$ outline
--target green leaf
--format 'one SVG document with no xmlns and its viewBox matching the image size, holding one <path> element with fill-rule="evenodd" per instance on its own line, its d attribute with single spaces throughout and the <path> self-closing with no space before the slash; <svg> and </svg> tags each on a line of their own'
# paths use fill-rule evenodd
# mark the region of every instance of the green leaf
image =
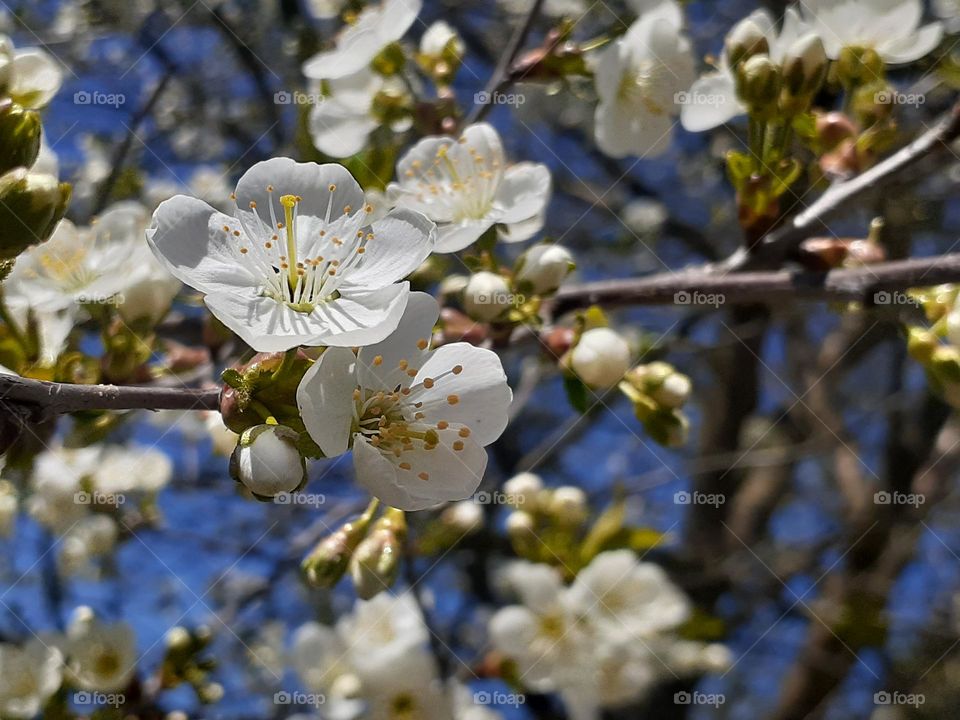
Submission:
<svg viewBox="0 0 960 720">
<path fill-rule="evenodd" d="M 571 374 L 564 375 L 564 387 L 569 401 L 572 407 L 582 414 L 587 412 L 590 406 L 589 400 L 590 394 L 588 389 L 584 383 L 577 377 Z"/>
</svg>

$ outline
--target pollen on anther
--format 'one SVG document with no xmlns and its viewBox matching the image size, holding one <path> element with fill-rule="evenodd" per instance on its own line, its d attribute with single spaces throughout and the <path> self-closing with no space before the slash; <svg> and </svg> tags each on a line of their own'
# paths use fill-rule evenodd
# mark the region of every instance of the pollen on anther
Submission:
<svg viewBox="0 0 960 720">
<path fill-rule="evenodd" d="M 417 341 L 417 346 L 420 350 L 424 350 L 426 349 L 428 345 L 428 341 L 422 338 Z"/>
<path fill-rule="evenodd" d="M 235 237 L 239 237 L 241 234 L 239 230 L 235 230 L 234 232 L 233 230 L 233 234 Z"/>
<path fill-rule="evenodd" d="M 452 371 L 454 375 L 458 375 L 462 373 L 463 369 L 462 365 L 457 365 L 452 368 Z"/>
<path fill-rule="evenodd" d="M 437 424 L 437 428 L 440 430 L 445 430 L 449 427 L 449 423 L 446 421 L 439 421 Z"/>
<path fill-rule="evenodd" d="M 412 469 L 412 467 L 409 463 L 403 462 L 402 462 L 398 464 L 400 468 L 408 471 Z"/>
<path fill-rule="evenodd" d="M 378 355 L 374 357 L 373 361 L 373 365 L 378 366 L 379 366 L 383 363 L 383 359 L 382 355 Z"/>
<path fill-rule="evenodd" d="M 398 364 L 399 368 L 403 370 L 407 369 L 409 365 L 408 361 L 405 359 L 401 359 Z"/>
<path fill-rule="evenodd" d="M 465 438 L 469 437 L 471 432 L 469 428 L 465 427 L 461 427 L 458 433 L 459 437 Z"/>
<path fill-rule="evenodd" d="M 367 250 L 363 247 L 361 247 L 356 250 L 357 254 L 364 254 L 366 251 Z"/>
<path fill-rule="evenodd" d="M 343 209 L 344 214 L 350 214 L 352 210 L 352 206 L 349 205 L 345 205 Z"/>
<path fill-rule="evenodd" d="M 224 232 L 230 233 L 230 228 L 228 225 L 224 225 L 223 228 Z"/>
<path fill-rule="evenodd" d="M 451 405 L 455 405 L 459 402 L 459 398 L 457 394 L 452 394 L 447 396 L 447 402 Z"/>
<path fill-rule="evenodd" d="M 243 247 L 239 249 L 241 254 L 246 254 L 248 253 L 248 249 L 246 247 Z"/>
<path fill-rule="evenodd" d="M 464 445 L 463 441 L 459 440 L 456 440 L 452 445 L 453 449 L 456 451 L 461 451 L 464 449 Z"/>
<path fill-rule="evenodd" d="M 418 474 L 418 476 L 421 480 L 425 481 L 429 480 L 429 474 L 425 472 L 422 472 Z"/>
<path fill-rule="evenodd" d="M 257 208 L 257 204 L 256 201 L 250 201 L 249 206 L 251 209 L 255 209 Z"/>
<path fill-rule="evenodd" d="M 412 369 L 407 370 L 406 374 L 410 377 L 412 378 L 416 376 L 418 370 L 410 368 Z"/>
<path fill-rule="evenodd" d="M 336 189 L 336 185 L 334 184 L 330 184 L 328 188 L 328 189 L 330 192 L 334 192 Z"/>
<path fill-rule="evenodd" d="M 425 378 L 423 381 L 423 386 L 428 389 L 430 389 L 434 387 L 435 381 L 431 378 Z"/>
<path fill-rule="evenodd" d="M 272 185 L 268 185 L 266 188 L 266 189 L 268 193 L 272 193 L 274 190 L 274 186 Z"/>
</svg>

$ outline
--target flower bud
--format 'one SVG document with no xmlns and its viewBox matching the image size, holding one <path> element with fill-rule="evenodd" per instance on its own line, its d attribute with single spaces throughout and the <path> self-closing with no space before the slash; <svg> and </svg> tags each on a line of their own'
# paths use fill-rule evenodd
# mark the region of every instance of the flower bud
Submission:
<svg viewBox="0 0 960 720">
<path fill-rule="evenodd" d="M 464 44 L 462 39 L 453 27 L 443 20 L 438 20 L 428 27 L 421 38 L 420 47 L 420 53 L 427 56 L 436 57 L 442 56 L 448 48 L 458 56 L 462 56 L 465 50 Z"/>
<path fill-rule="evenodd" d="M 522 472 L 507 480 L 503 487 L 503 491 L 507 501 L 513 508 L 525 510 L 529 512 L 534 510 L 539 493 L 543 490 L 543 482 L 539 476 L 530 472 Z"/>
<path fill-rule="evenodd" d="M 444 510 L 441 515 L 442 522 L 462 535 L 471 533 L 482 527 L 484 519 L 483 507 L 470 498 L 453 503 Z"/>
<path fill-rule="evenodd" d="M 0 175 L 18 167 L 32 167 L 40 152 L 42 128 L 41 120 L 38 113 L 24 108 L 8 99 L 0 101 Z"/>
<path fill-rule="evenodd" d="M 182 283 L 159 267 L 158 272 L 146 274 L 126 288 L 120 296 L 122 302 L 118 303 L 117 309 L 124 321 L 131 324 L 138 320 L 148 321 L 152 326 L 159 322 L 168 311 L 173 300 L 181 288 Z"/>
<path fill-rule="evenodd" d="M 315 587 L 329 588 L 336 584 L 347 570 L 351 556 L 368 532 L 371 516 L 367 513 L 357 519 L 346 523 L 335 532 L 321 541 L 302 563 L 301 567 L 308 582 Z"/>
<path fill-rule="evenodd" d="M 398 576 L 402 554 L 402 545 L 406 532 L 406 522 L 402 511 L 389 508 L 381 518 L 377 520 L 371 533 L 361 541 L 350 559 L 349 568 L 355 589 L 360 598 L 368 600 L 392 586 Z"/>
<path fill-rule="evenodd" d="M 669 409 L 675 409 L 683 406 L 689 397 L 691 389 L 691 382 L 687 376 L 677 372 L 670 364 L 663 362 L 656 362 L 639 366 L 629 371 L 625 378 L 632 386 L 641 392 L 647 394 L 657 405 Z"/>
<path fill-rule="evenodd" d="M 612 387 L 620 381 L 629 368 L 630 362 L 630 350 L 626 341 L 616 332 L 608 328 L 596 328 L 585 331 L 569 355 L 569 366 L 586 385 L 596 389 L 604 389 Z"/>
<path fill-rule="evenodd" d="M 0 260 L 15 258 L 29 247 L 47 240 L 65 213 L 71 194 L 71 186 L 66 183 L 60 183 L 53 176 L 32 173 L 25 168 L 16 168 L 0 177 Z"/>
<path fill-rule="evenodd" d="M 564 279 L 575 269 L 575 265 L 572 254 L 566 249 L 554 244 L 541 244 L 533 247 L 523 254 L 518 262 L 517 281 L 529 283 L 535 293 L 541 294 L 551 292 L 559 288 Z"/>
<path fill-rule="evenodd" d="M 259 499 L 269 501 L 279 494 L 297 491 L 307 482 L 305 461 L 298 449 L 299 434 L 291 428 L 280 425 L 262 424 L 245 430 L 231 457 L 230 470 L 235 480 L 241 483 Z"/>
<path fill-rule="evenodd" d="M 755 55 L 745 62 L 738 70 L 736 76 L 736 87 L 738 96 L 751 112 L 761 117 L 768 117 L 775 113 L 781 87 L 781 77 L 779 69 L 767 55 Z"/>
<path fill-rule="evenodd" d="M 505 526 L 507 535 L 515 552 L 522 557 L 535 557 L 540 543 L 536 535 L 536 523 L 532 514 L 519 510 L 511 513 L 507 518 Z"/>
<path fill-rule="evenodd" d="M 689 433 L 689 422 L 684 414 L 676 410 L 669 411 L 662 410 L 648 415 L 644 418 L 644 425 L 647 433 L 659 444 L 669 448 L 680 447 L 686 443 Z"/>
<path fill-rule="evenodd" d="M 872 48 L 846 46 L 841 49 L 837 63 L 837 73 L 842 82 L 846 85 L 857 85 L 874 82 L 877 78 L 882 78 L 884 73 L 884 63 L 877 51 Z"/>
<path fill-rule="evenodd" d="M 826 77 L 828 60 L 822 40 L 814 33 L 808 33 L 795 41 L 788 50 L 782 62 L 783 86 L 783 94 L 782 101 L 786 112 L 793 114 L 805 111 L 813 97 L 819 90 Z"/>
<path fill-rule="evenodd" d="M 586 519 L 588 512 L 588 505 L 586 495 L 580 488 L 572 486 L 561 486 L 552 491 L 549 497 L 547 511 L 559 522 L 566 525 L 578 525 Z"/>
<path fill-rule="evenodd" d="M 730 68 L 735 69 L 742 63 L 759 54 L 767 54 L 769 50 L 769 42 L 763 30 L 752 17 L 747 17 L 736 24 L 727 34 L 724 45 Z"/>
<path fill-rule="evenodd" d="M 506 280 L 501 275 L 487 271 L 481 271 L 473 274 L 464 289 L 463 300 L 464 308 L 470 317 L 483 322 L 494 320 L 507 309 L 512 306 L 512 296 Z"/>
<path fill-rule="evenodd" d="M 846 114 L 836 111 L 817 114 L 815 126 L 817 142 L 826 150 L 832 150 L 845 141 L 856 137 L 859 131 L 856 125 Z"/>
</svg>

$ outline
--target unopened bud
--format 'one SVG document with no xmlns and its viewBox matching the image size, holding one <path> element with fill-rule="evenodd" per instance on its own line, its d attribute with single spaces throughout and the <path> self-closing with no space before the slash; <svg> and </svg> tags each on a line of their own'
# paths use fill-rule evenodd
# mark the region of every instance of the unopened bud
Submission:
<svg viewBox="0 0 960 720">
<path fill-rule="evenodd" d="M 562 486 L 557 488 L 550 493 L 547 510 L 558 522 L 567 525 L 578 525 L 586 519 L 588 512 L 588 505 L 586 495 L 580 488 L 572 486 Z"/>
<path fill-rule="evenodd" d="M 62 183 L 52 176 L 30 172 L 25 168 L 15 168 L 0 177 L 0 260 L 15 258 L 30 246 L 44 242 L 48 239 L 65 213 L 71 194 L 70 184 Z"/>
<path fill-rule="evenodd" d="M 647 433 L 659 444 L 669 448 L 680 447 L 686 443 L 689 435 L 689 422 L 685 415 L 677 410 L 668 411 L 664 410 L 646 415 L 644 423 Z"/>
<path fill-rule="evenodd" d="M 837 73 L 842 82 L 847 85 L 860 85 L 866 83 L 871 83 L 883 77 L 884 63 L 877 51 L 872 48 L 845 46 L 840 52 L 837 64 Z"/>
<path fill-rule="evenodd" d="M 570 354 L 569 359 L 570 368 L 587 385 L 596 389 L 604 389 L 612 387 L 620 381 L 629 368 L 630 362 L 630 350 L 626 340 L 610 328 L 594 328 L 584 332 Z"/>
<path fill-rule="evenodd" d="M 291 428 L 282 425 L 262 424 L 245 430 L 231 457 L 230 468 L 231 474 L 236 481 L 241 483 L 259 499 L 268 501 L 283 493 L 296 492 L 306 484 L 307 476 L 305 461 L 298 449 L 299 434 Z"/>
<path fill-rule="evenodd" d="M 551 292 L 559 288 L 564 279 L 575 269 L 575 265 L 572 254 L 566 249 L 554 244 L 541 244 L 533 247 L 523 254 L 518 262 L 517 281 L 529 283 L 535 293 L 541 294 Z"/>
<path fill-rule="evenodd" d="M 822 40 L 814 33 L 808 33 L 795 41 L 788 50 L 782 62 L 783 86 L 782 104 L 785 112 L 796 114 L 806 110 L 814 95 L 818 92 L 826 77 L 828 61 Z"/>
<path fill-rule="evenodd" d="M 781 88 L 781 77 L 779 69 L 770 59 L 767 55 L 755 55 L 743 63 L 738 70 L 736 76 L 737 95 L 749 110 L 760 117 L 769 117 L 775 113 Z"/>
<path fill-rule="evenodd" d="M 507 535 L 515 552 L 522 557 L 535 557 L 539 544 L 536 534 L 536 523 L 532 514 L 519 510 L 511 513 L 507 518 L 505 526 Z"/>
<path fill-rule="evenodd" d="M 470 534 L 482 527 L 484 518 L 482 506 L 472 499 L 466 499 L 452 504 L 444 510 L 440 517 L 442 522 L 462 535 Z"/>
<path fill-rule="evenodd" d="M 688 400 L 692 387 L 690 379 L 685 375 L 676 371 L 670 364 L 663 362 L 655 362 L 645 365 L 638 366 L 627 373 L 625 379 L 638 390 L 650 396 L 657 405 L 669 409 L 681 408 Z"/>
<path fill-rule="evenodd" d="M 747 17 L 735 25 L 727 34 L 724 45 L 730 67 L 734 70 L 742 63 L 759 54 L 767 54 L 769 50 L 769 42 L 763 30 L 752 17 Z"/>
<path fill-rule="evenodd" d="M 485 322 L 494 320 L 512 305 L 512 297 L 508 283 L 501 275 L 487 271 L 480 271 L 471 276 L 463 292 L 463 306 L 468 315 L 477 320 Z"/>
<path fill-rule="evenodd" d="M 521 472 L 508 480 L 502 488 L 507 501 L 512 507 L 530 512 L 535 509 L 538 496 L 543 489 L 543 482 L 539 476 L 530 472 Z"/>
<path fill-rule="evenodd" d="M 370 526 L 370 514 L 368 513 L 355 520 L 346 523 L 333 533 L 321 541 L 303 561 L 301 567 L 308 582 L 315 587 L 330 588 L 338 582 L 347 570 L 351 557 L 359 544 L 365 538 Z"/>
<path fill-rule="evenodd" d="M 370 534 L 360 542 L 349 563 L 349 570 L 356 592 L 360 598 L 367 600 L 390 588 L 398 577 L 402 554 L 402 544 L 407 530 L 403 512 L 390 508 L 375 524 Z"/>
<path fill-rule="evenodd" d="M 18 167 L 32 167 L 40 152 L 42 128 L 41 118 L 38 113 L 28 110 L 8 99 L 0 101 L 0 175 Z"/>
</svg>

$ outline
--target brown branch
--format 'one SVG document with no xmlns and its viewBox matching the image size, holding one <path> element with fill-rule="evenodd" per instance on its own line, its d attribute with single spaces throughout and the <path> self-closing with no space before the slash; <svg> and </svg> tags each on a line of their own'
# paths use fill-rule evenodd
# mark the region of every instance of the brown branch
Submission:
<svg viewBox="0 0 960 720">
<path fill-rule="evenodd" d="M 169 388 L 141 386 L 85 385 L 39 381 L 12 375 L 0 375 L 0 405 L 5 411 L 12 405 L 22 405 L 38 407 L 46 416 L 86 410 L 120 410 L 141 409 L 164 410 L 218 410 L 220 389 Z"/>
<path fill-rule="evenodd" d="M 517 79 L 512 71 L 515 60 L 530 33 L 545 0 L 534 0 L 527 14 L 512 36 L 486 86 L 484 93 L 489 101 L 485 103 L 476 103 L 463 122 L 462 127 L 481 121 L 492 108 L 495 95 L 502 92 Z"/>
<path fill-rule="evenodd" d="M 620 280 L 610 280 L 564 287 L 557 292 L 550 308 L 555 315 L 596 304 L 609 308 L 633 305 L 692 304 L 702 305 L 759 304 L 775 304 L 799 299 L 832 302 L 861 302 L 867 305 L 883 304 L 883 298 L 877 298 L 875 293 L 906 290 L 910 288 L 960 282 L 960 252 L 939 256 L 887 262 L 849 269 L 837 269 L 826 272 L 794 271 L 741 272 L 719 275 L 699 269 Z"/>
</svg>

